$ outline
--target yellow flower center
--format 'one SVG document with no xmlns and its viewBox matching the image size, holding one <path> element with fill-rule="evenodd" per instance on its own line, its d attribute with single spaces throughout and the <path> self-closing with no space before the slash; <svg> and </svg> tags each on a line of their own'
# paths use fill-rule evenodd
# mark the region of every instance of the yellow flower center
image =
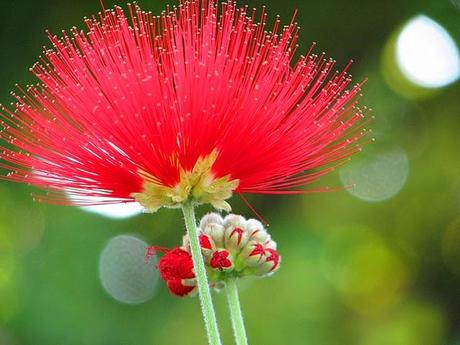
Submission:
<svg viewBox="0 0 460 345">
<path fill-rule="evenodd" d="M 197 204 L 202 204 L 209 203 L 216 209 L 221 210 L 230 211 L 231 207 L 225 200 L 231 197 L 233 192 L 238 186 L 239 180 L 232 180 L 230 175 L 218 178 L 215 177 L 212 171 L 212 167 L 218 155 L 216 149 L 208 155 L 199 158 L 191 171 L 180 170 L 180 181 L 176 186 L 170 187 L 160 184 L 156 178 L 150 174 L 144 171 L 139 172 L 144 180 L 143 187 L 143 191 L 139 193 L 132 193 L 131 196 L 145 208 L 149 212 L 155 212 L 162 207 L 179 208 L 185 201 L 191 201 Z"/>
</svg>

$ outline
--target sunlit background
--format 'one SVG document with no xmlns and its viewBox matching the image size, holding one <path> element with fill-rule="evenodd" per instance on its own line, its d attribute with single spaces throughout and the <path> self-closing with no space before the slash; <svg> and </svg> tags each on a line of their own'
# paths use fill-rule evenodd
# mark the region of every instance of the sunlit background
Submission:
<svg viewBox="0 0 460 345">
<path fill-rule="evenodd" d="M 321 345 L 460 345 L 460 339 L 460 39 L 460 2 L 456 0 L 319 1 L 299 0 L 239 1 L 255 8 L 265 4 L 272 16 L 280 14 L 287 23 L 296 7 L 300 9 L 301 45 L 306 52 L 312 41 L 343 65 L 352 57 L 355 61 L 353 73 L 356 80 L 369 79 L 364 89 L 366 103 L 372 106 L 376 118 L 372 126 L 375 141 L 347 165 L 321 182 L 321 186 L 353 186 L 347 191 L 291 197 L 250 197 L 251 202 L 269 222 L 283 258 L 282 270 L 270 279 L 244 281 L 241 294 L 251 344 L 264 345 L 306 344 Z M 138 204 L 83 208 L 57 207 L 34 203 L 30 198 L 31 188 L 2 182 L 0 186 L 0 345 L 201 345 L 206 343 L 197 299 L 192 298 L 178 299 L 171 296 L 155 271 L 143 262 L 144 246 L 154 244 L 171 247 L 179 244 L 184 228 L 179 210 L 162 210 L 153 216 L 142 214 Z M 47 43 L 44 28 L 56 32 L 81 23 L 81 18 L 99 11 L 99 1 L 40 0 L 3 1 L 0 12 L 0 103 L 12 102 L 9 93 L 15 83 L 26 84 L 35 82 L 28 70 Z M 232 344 L 230 324 L 223 295 L 216 294 L 215 298 L 225 344 Z M 166 0 L 141 0 L 143 7 L 159 14 L 166 4 Z M 251 216 L 251 211 L 236 197 L 232 202 L 236 212 Z"/>
</svg>

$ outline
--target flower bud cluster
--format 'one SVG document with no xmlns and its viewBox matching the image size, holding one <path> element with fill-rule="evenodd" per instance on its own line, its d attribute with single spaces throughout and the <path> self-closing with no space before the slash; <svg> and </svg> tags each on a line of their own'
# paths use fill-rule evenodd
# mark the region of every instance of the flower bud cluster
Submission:
<svg viewBox="0 0 460 345">
<path fill-rule="evenodd" d="M 272 274 L 279 268 L 280 262 L 280 257 L 277 251 L 277 244 L 272 239 L 264 227 L 259 221 L 252 219 L 246 220 L 243 216 L 231 214 L 223 218 L 218 213 L 210 213 L 203 217 L 199 226 L 200 242 L 205 262 L 210 270 L 219 273 L 230 273 L 234 276 L 240 277 L 249 275 L 264 276 Z M 184 249 L 189 250 L 188 235 L 184 236 L 183 245 Z"/>
<path fill-rule="evenodd" d="M 216 213 L 211 213 L 204 216 L 199 225 L 199 239 L 202 253 L 205 263 L 209 282 L 211 287 L 218 289 L 223 287 L 227 278 L 251 276 L 265 277 L 270 275 L 279 269 L 281 258 L 277 251 L 277 245 L 260 222 L 253 219 L 247 220 L 239 215 L 230 214 L 224 218 Z M 191 254 L 189 236 L 184 235 L 182 246 L 166 252 L 159 262 L 158 267 L 161 276 L 166 282 L 170 291 L 177 296 L 191 295 L 196 292 L 196 282 Z"/>
</svg>

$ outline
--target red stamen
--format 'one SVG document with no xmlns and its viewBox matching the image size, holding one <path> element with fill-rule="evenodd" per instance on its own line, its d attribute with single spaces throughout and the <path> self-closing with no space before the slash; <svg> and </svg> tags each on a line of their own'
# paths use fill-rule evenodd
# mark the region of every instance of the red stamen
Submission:
<svg viewBox="0 0 460 345">
<path fill-rule="evenodd" d="M 150 259 L 153 255 L 157 255 L 159 253 L 165 254 L 171 250 L 169 249 L 164 247 L 158 246 L 148 246 L 150 247 L 146 247 L 145 261 L 147 265 L 149 263 Z"/>
<path fill-rule="evenodd" d="M 294 19 L 284 28 L 277 16 L 270 33 L 265 8 L 259 18 L 254 11 L 236 7 L 235 2 L 199 1 L 181 1 L 179 7 L 156 16 L 142 10 L 137 4 L 129 5 L 126 12 L 120 7 L 106 10 L 101 0 L 102 13 L 85 20 L 86 30 L 73 29 L 59 37 L 48 33 L 51 46 L 31 69 L 41 84 L 18 89 L 12 108 L 0 107 L 0 167 L 8 172 L 2 179 L 30 184 L 45 191 L 37 200 L 61 204 L 71 204 L 62 190 L 74 195 L 72 203 L 80 205 L 104 204 L 133 201 L 133 194 L 143 191 L 144 179 L 139 172 L 145 172 L 154 182 L 167 187 L 174 187 L 179 183 L 181 170 L 191 170 L 199 158 L 217 150 L 218 156 L 211 170 L 216 178 L 227 176 L 240 182 L 236 190 L 261 221 L 266 223 L 244 197 L 243 193 L 272 194 L 294 194 L 307 192 L 301 187 L 316 181 L 362 147 L 368 115 L 358 104 L 362 83 L 353 86 L 348 66 L 336 73 L 335 61 L 326 58 L 324 54 L 303 56 L 296 60 L 298 29 Z"/>
</svg>

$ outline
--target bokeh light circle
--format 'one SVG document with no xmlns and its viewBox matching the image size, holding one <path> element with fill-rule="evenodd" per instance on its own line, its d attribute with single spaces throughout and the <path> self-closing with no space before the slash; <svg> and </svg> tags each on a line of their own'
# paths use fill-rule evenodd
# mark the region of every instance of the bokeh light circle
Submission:
<svg viewBox="0 0 460 345">
<path fill-rule="evenodd" d="M 341 169 L 340 176 L 342 182 L 344 186 L 349 187 L 348 192 L 359 199 L 370 202 L 380 202 L 391 198 L 398 194 L 403 187 L 407 179 L 409 172 L 409 161 L 407 155 L 403 149 L 396 148 L 372 155 L 368 156 Z"/>
<path fill-rule="evenodd" d="M 118 301 L 127 304 L 138 304 L 146 302 L 153 297 L 159 277 L 157 270 L 153 268 L 156 259 L 154 256 L 149 264 L 145 264 L 145 252 L 147 243 L 134 236 L 128 235 L 120 235 L 113 238 L 107 243 L 100 256 L 99 267 L 99 274 L 102 285 L 108 294 Z"/>
<path fill-rule="evenodd" d="M 438 23 L 426 16 L 422 15 L 418 15 L 409 21 L 403 28 L 398 37 L 396 44 L 396 57 L 397 63 L 401 71 L 408 80 L 419 86 L 429 88 L 436 88 L 443 87 L 456 81 L 460 76 L 460 55 L 457 47 L 454 41 L 447 31 Z"/>
<path fill-rule="evenodd" d="M 446 344 L 446 337 L 447 323 L 445 311 L 436 305 L 425 301 L 407 301 L 391 313 L 387 314 L 385 318 L 376 320 L 373 326 L 358 344 L 361 345 L 442 345 Z"/>
<path fill-rule="evenodd" d="M 143 207 L 139 203 L 135 202 L 128 202 L 126 203 L 114 203 L 112 204 L 108 203 L 99 205 L 83 206 L 79 206 L 79 208 L 87 212 L 93 213 L 105 217 L 113 219 L 120 219 L 129 218 L 138 215 L 144 211 Z M 83 201 L 88 204 L 97 203 L 103 203 L 108 201 L 106 198 L 82 196 L 75 196 L 70 193 L 67 193 L 67 197 L 72 203 L 77 201 L 80 203 Z"/>
<path fill-rule="evenodd" d="M 135 202 L 128 203 L 124 203 L 110 204 L 79 207 L 83 210 L 88 212 L 97 214 L 109 218 L 116 219 L 120 219 L 129 218 L 138 215 L 143 212 L 143 207 L 139 203 Z"/>
<path fill-rule="evenodd" d="M 328 234 L 323 248 L 322 263 L 326 277 L 336 288 L 344 304 L 353 310 L 363 314 L 377 314 L 387 310 L 397 304 L 406 295 L 406 288 L 411 277 L 410 269 L 402 257 L 388 246 L 380 235 L 371 229 L 357 225 L 350 225 L 335 229 Z"/>
</svg>

